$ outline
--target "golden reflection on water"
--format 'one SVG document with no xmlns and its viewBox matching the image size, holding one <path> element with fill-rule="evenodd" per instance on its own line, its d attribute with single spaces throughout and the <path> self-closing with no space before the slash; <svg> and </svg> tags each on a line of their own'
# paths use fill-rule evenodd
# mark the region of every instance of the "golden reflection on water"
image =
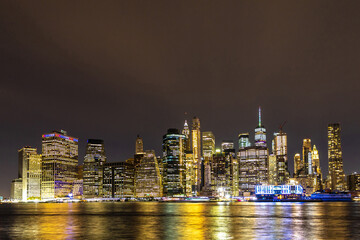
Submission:
<svg viewBox="0 0 360 240">
<path fill-rule="evenodd" d="M 360 204 L 352 203 L 253 203 L 249 202 L 233 203 L 180 203 L 136 202 L 134 203 L 53 203 L 0 205 L 0 239 L 360 239 Z"/>
</svg>

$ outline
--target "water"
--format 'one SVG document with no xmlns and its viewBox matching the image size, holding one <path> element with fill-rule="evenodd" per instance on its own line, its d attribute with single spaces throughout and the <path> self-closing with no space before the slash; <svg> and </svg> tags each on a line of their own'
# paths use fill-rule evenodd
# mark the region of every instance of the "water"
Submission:
<svg viewBox="0 0 360 240">
<path fill-rule="evenodd" d="M 360 203 L 251 203 L 247 202 L 235 203 L 169 203 L 147 202 L 131 202 L 97 203 L 54 203 L 0 204 L 0 239 L 360 239 Z"/>
</svg>

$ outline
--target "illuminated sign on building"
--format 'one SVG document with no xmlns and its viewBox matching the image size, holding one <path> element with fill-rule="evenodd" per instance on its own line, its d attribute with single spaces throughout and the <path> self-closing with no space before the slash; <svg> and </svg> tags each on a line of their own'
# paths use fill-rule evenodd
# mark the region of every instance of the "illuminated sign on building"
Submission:
<svg viewBox="0 0 360 240">
<path fill-rule="evenodd" d="M 258 185 L 256 186 L 255 187 L 255 194 L 258 195 L 266 195 L 285 194 L 303 194 L 303 187 L 300 185 Z"/>
<path fill-rule="evenodd" d="M 51 133 L 53 134 L 46 134 L 42 135 L 43 138 L 56 137 L 58 137 L 72 141 L 78 142 L 78 139 L 70 137 L 55 133 Z"/>
</svg>

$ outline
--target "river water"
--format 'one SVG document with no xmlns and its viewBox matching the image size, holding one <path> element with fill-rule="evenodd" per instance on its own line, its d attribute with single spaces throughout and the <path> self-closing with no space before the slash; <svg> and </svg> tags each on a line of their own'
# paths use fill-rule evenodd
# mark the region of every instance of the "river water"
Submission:
<svg viewBox="0 0 360 240">
<path fill-rule="evenodd" d="M 87 203 L 34 203 L 0 204 L 0 239 L 360 239 L 360 203 L 344 203 L 340 202 L 328 203 L 315 202 L 303 203 L 254 203 L 250 202 L 228 203 L 177 203 L 145 202 L 91 202 Z"/>
</svg>

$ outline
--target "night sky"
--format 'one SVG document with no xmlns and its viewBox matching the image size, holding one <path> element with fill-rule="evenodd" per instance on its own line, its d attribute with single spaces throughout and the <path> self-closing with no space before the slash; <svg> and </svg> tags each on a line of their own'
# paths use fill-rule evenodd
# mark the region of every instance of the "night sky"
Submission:
<svg viewBox="0 0 360 240">
<path fill-rule="evenodd" d="M 202 131 L 213 131 L 218 147 L 222 140 L 235 139 L 240 132 L 251 132 L 252 142 L 257 121 L 258 105 L 262 106 L 264 124 L 266 128 L 269 147 L 273 134 L 282 122 L 287 121 L 284 130 L 288 135 L 289 169 L 293 173 L 293 155 L 301 150 L 303 138 L 309 138 L 319 148 L 322 171 L 327 175 L 327 123 L 340 121 L 342 128 L 343 157 L 345 173 L 360 171 L 359 155 L 360 137 L 360 96 L 360 1 L 252 1 L 244 2 L 202 1 L 177 2 L 139 1 L 93 1 L 55 1 L 38 3 L 34 1 L 2 1 L 0 8 L 0 108 L 2 113 L 0 119 L 0 195 L 9 196 L 11 180 L 17 177 L 17 150 L 26 145 L 41 148 L 41 134 L 57 129 L 66 129 L 69 135 L 79 138 L 79 162 L 82 163 L 87 138 L 104 138 L 108 161 L 122 161 L 133 156 L 136 134 L 143 136 L 145 149 L 155 149 L 157 155 L 161 155 L 162 137 L 168 128 L 182 128 L 186 111 L 189 121 L 194 115 L 200 118 Z"/>
</svg>

